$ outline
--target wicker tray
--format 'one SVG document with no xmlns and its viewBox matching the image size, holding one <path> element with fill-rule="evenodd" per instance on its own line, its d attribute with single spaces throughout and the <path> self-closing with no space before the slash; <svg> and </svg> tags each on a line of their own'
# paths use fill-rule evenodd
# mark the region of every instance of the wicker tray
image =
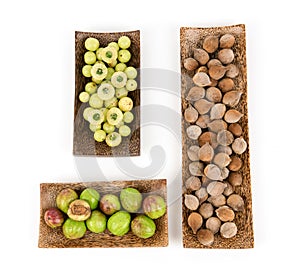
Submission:
<svg viewBox="0 0 300 279">
<path fill-rule="evenodd" d="M 190 212 L 183 203 L 182 207 L 183 223 L 182 227 L 183 231 L 183 246 L 187 248 L 251 248 L 254 244 L 252 217 L 252 207 L 251 184 L 250 175 L 249 144 L 248 121 L 247 92 L 247 79 L 246 56 L 245 25 L 206 28 L 199 28 L 183 27 L 180 31 L 181 63 L 182 82 L 181 84 L 182 106 L 182 114 L 189 103 L 185 100 L 185 95 L 190 86 L 190 78 L 187 72 L 183 66 L 183 60 L 188 57 L 192 56 L 193 49 L 202 45 L 203 39 L 208 35 L 214 35 L 219 36 L 228 33 L 235 35 L 236 41 L 233 50 L 235 54 L 235 62 L 240 70 L 240 74 L 236 79 L 236 88 L 244 92 L 237 109 L 243 113 L 244 115 L 240 122 L 239 122 L 243 129 L 243 136 L 248 144 L 248 150 L 240 157 L 243 161 L 243 166 L 240 171 L 243 176 L 243 183 L 241 187 L 237 187 L 235 192 L 243 197 L 245 202 L 245 211 L 236 213 L 235 222 L 238 228 L 238 232 L 236 236 L 230 239 L 224 239 L 219 234 L 215 235 L 215 239 L 212 246 L 204 246 L 198 241 L 196 236 L 189 227 L 187 223 L 187 218 Z M 189 176 L 188 164 L 190 162 L 187 155 L 187 149 L 191 144 L 192 141 L 188 138 L 185 132 L 188 125 L 182 116 L 182 168 L 183 190 L 183 196 L 186 192 L 184 186 L 184 182 Z"/>
<path fill-rule="evenodd" d="M 167 195 L 166 180 L 162 179 L 160 180 L 144 180 L 124 181 L 102 182 L 70 183 L 42 183 L 40 186 L 40 226 L 38 247 L 43 248 L 68 248 L 75 247 L 79 248 L 100 247 L 161 247 L 168 246 L 168 217 L 167 213 L 163 216 L 155 221 L 157 229 L 155 234 L 153 237 L 146 239 L 142 239 L 137 237 L 130 231 L 122 237 L 114 236 L 107 230 L 103 233 L 97 234 L 87 231 L 84 237 L 80 239 L 70 240 L 64 237 L 61 228 L 53 229 L 47 226 L 44 220 L 44 213 L 49 208 L 55 206 L 56 195 L 64 188 L 71 188 L 79 192 L 88 187 L 91 187 L 95 189 L 102 195 L 108 193 L 119 193 L 122 188 L 131 187 L 137 188 L 143 195 L 147 195 L 147 193 L 152 193 L 160 195 L 167 200 Z"/>
<path fill-rule="evenodd" d="M 129 49 L 132 54 L 132 57 L 128 64 L 138 69 L 140 68 L 140 31 L 133 31 L 129 32 L 105 33 L 75 32 L 75 89 L 74 112 L 74 123 L 73 146 L 73 155 L 92 156 L 120 157 L 123 156 L 140 156 L 140 150 L 140 88 L 132 92 L 129 92 L 128 96 L 132 98 L 134 103 L 134 107 L 132 111 L 134 113 L 135 117 L 134 121 L 129 125 L 132 131 L 132 135 L 122 139 L 122 143 L 118 146 L 113 148 L 107 146 L 105 142 L 99 143 L 94 140 L 92 132 L 90 131 L 88 122 L 83 119 L 83 111 L 89 105 L 79 102 L 79 96 L 80 92 L 84 91 L 84 85 L 92 79 L 83 76 L 81 71 L 85 63 L 83 57 L 86 50 L 84 46 L 84 41 L 89 37 L 93 37 L 98 39 L 100 43 L 100 46 L 105 46 L 110 42 L 117 41 L 120 36 L 125 35 L 131 39 L 131 45 Z M 137 79 L 138 85 L 139 83 L 140 77 L 138 75 Z"/>
</svg>

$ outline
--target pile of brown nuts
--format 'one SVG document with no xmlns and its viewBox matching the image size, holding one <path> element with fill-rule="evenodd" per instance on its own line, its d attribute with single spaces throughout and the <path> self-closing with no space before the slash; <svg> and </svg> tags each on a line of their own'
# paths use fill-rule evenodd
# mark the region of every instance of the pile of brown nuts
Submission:
<svg viewBox="0 0 300 279">
<path fill-rule="evenodd" d="M 190 213 L 187 221 L 189 226 L 202 245 L 212 245 L 214 241 L 214 235 L 218 233 L 225 239 L 235 237 L 238 229 L 234 221 L 236 212 L 244 210 L 244 201 L 242 197 L 235 193 L 235 188 L 242 185 L 243 178 L 240 172 L 243 162 L 240 156 L 247 150 L 247 143 L 242 135 L 243 131 L 239 122 L 244 115 L 236 109 L 243 93 L 235 89 L 235 79 L 239 74 L 239 69 L 235 64 L 235 55 L 232 48 L 235 43 L 235 37 L 229 33 L 221 36 L 206 36 L 201 47 L 193 50 L 193 57 L 186 58 L 183 62 L 184 67 L 192 78 L 194 84 L 186 92 L 185 98 L 188 102 L 188 106 L 184 111 L 184 119 L 189 124 L 185 133 L 192 143 L 188 148 L 187 155 L 190 161 L 188 166 L 190 175 L 185 182 L 186 193 L 184 197 L 184 204 Z"/>
</svg>

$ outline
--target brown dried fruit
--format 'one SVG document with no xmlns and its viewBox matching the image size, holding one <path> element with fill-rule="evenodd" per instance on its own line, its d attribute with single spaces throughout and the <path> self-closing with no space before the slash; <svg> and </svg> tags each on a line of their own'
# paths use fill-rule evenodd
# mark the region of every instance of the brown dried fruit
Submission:
<svg viewBox="0 0 300 279">
<path fill-rule="evenodd" d="M 232 146 L 232 148 L 235 153 L 240 155 L 245 152 L 247 148 L 247 144 L 245 140 L 241 137 L 240 138 L 236 138 L 233 143 Z"/>
<path fill-rule="evenodd" d="M 232 133 L 227 130 L 223 130 L 219 132 L 218 131 L 217 138 L 217 142 L 220 144 L 224 146 L 228 146 L 228 145 L 232 144 L 233 140 L 234 142 L 234 138 L 232 134 Z"/>
<path fill-rule="evenodd" d="M 195 140 L 197 140 L 199 136 L 200 136 L 202 132 L 201 128 L 197 125 L 190 125 L 186 130 L 187 135 L 190 139 Z"/>
<path fill-rule="evenodd" d="M 228 182 L 233 186 L 240 186 L 242 184 L 243 178 L 241 174 L 237 172 L 231 172 L 229 175 Z"/>
<path fill-rule="evenodd" d="M 205 65 L 209 60 L 209 56 L 207 52 L 205 50 L 201 49 L 195 49 L 194 52 L 194 57 L 200 64 L 201 65 Z"/>
<path fill-rule="evenodd" d="M 199 151 L 199 159 L 204 162 L 209 162 L 213 159 L 214 155 L 214 150 L 211 145 L 208 142 L 201 146 L 201 147 Z"/>
<path fill-rule="evenodd" d="M 214 209 L 213 208 L 212 204 L 206 202 L 202 204 L 201 205 L 199 209 L 199 212 L 202 216 L 205 220 L 206 219 L 212 216 L 213 214 Z"/>
<path fill-rule="evenodd" d="M 189 170 L 191 174 L 191 175 L 196 176 L 202 176 L 203 174 L 203 170 L 204 166 L 203 163 L 197 162 L 193 162 L 189 164 Z"/>
<path fill-rule="evenodd" d="M 232 150 L 230 146 L 225 146 L 219 145 L 217 149 L 218 153 L 224 153 L 230 156 L 232 154 Z"/>
<path fill-rule="evenodd" d="M 211 108 L 210 113 L 210 117 L 212 120 L 217 119 L 221 119 L 224 115 L 226 111 L 226 106 L 223 104 L 220 103 L 216 104 Z"/>
<path fill-rule="evenodd" d="M 225 188 L 223 193 L 225 196 L 229 196 L 230 195 L 234 192 L 235 188 L 236 187 L 232 186 L 229 182 L 223 182 L 226 184 L 226 188 Z"/>
<path fill-rule="evenodd" d="M 202 87 L 209 86 L 211 83 L 210 77 L 208 76 L 209 75 L 203 72 L 198 72 L 200 73 L 196 73 L 193 77 L 193 82 L 198 86 Z"/>
<path fill-rule="evenodd" d="M 206 97 L 209 101 L 214 102 L 221 102 L 222 98 L 222 94 L 220 90 L 218 88 L 214 87 L 209 87 L 208 89 L 207 87 L 206 93 Z"/>
<path fill-rule="evenodd" d="M 203 132 L 205 133 L 201 134 L 198 140 L 200 146 L 202 146 L 206 143 L 208 142 L 214 149 L 218 144 L 216 138 L 216 134 L 211 132 Z"/>
<path fill-rule="evenodd" d="M 230 156 L 228 154 L 224 153 L 217 153 L 214 158 L 213 161 L 214 165 L 215 164 L 222 169 L 223 168 L 224 168 L 230 164 L 231 160 Z"/>
<path fill-rule="evenodd" d="M 227 206 L 225 205 L 220 207 L 215 211 L 217 216 L 221 221 L 226 222 L 231 221 L 235 218 L 235 214 L 233 210 Z"/>
<path fill-rule="evenodd" d="M 222 78 L 225 74 L 227 70 L 227 68 L 222 65 L 217 65 L 215 66 L 211 66 L 208 71 L 209 76 L 213 79 L 218 80 Z"/>
<path fill-rule="evenodd" d="M 184 61 L 184 68 L 189 71 L 192 71 L 196 69 L 199 65 L 198 61 L 193 58 L 186 58 Z"/>
<path fill-rule="evenodd" d="M 196 101 L 194 104 L 195 107 L 200 114 L 205 114 L 210 110 L 213 105 L 213 103 L 208 101 L 204 99 L 199 99 L 201 100 Z"/>
<path fill-rule="evenodd" d="M 206 224 L 206 228 L 210 230 L 211 232 L 212 230 L 212 233 L 216 234 L 219 230 L 221 225 L 221 221 L 216 217 L 211 217 L 207 219 Z"/>
<path fill-rule="evenodd" d="M 232 156 L 231 159 L 231 161 L 229 165 L 228 166 L 229 170 L 232 171 L 239 171 L 241 168 L 243 164 L 242 160 L 238 157 L 236 156 Z"/>
<path fill-rule="evenodd" d="M 187 221 L 189 226 L 192 230 L 195 235 L 197 232 L 201 227 L 203 222 L 203 218 L 202 217 L 199 213 L 193 212 L 189 215 L 189 216 Z"/>
<path fill-rule="evenodd" d="M 195 122 L 198 118 L 198 113 L 196 109 L 191 105 L 188 105 L 190 106 L 186 109 L 185 109 L 184 113 L 184 117 L 187 122 L 191 123 Z"/>
<path fill-rule="evenodd" d="M 225 121 L 221 120 L 214 120 L 212 121 L 207 125 L 210 131 L 216 133 L 217 133 L 221 131 L 226 130 L 228 125 L 227 124 Z"/>
<path fill-rule="evenodd" d="M 204 201 L 206 201 L 208 197 L 208 195 L 207 191 L 205 187 L 201 187 L 200 189 L 195 192 L 195 196 L 199 199 L 200 206 Z"/>
<path fill-rule="evenodd" d="M 186 180 L 185 185 L 186 189 L 193 191 L 195 191 L 199 190 L 201 186 L 201 182 L 199 178 L 194 176 L 191 176 Z"/>
<path fill-rule="evenodd" d="M 242 126 L 241 128 L 240 124 L 236 123 L 233 123 L 229 125 L 228 130 L 235 136 L 241 136 L 243 131 L 242 130 Z"/>
<path fill-rule="evenodd" d="M 227 123 L 235 123 L 239 121 L 243 115 L 243 114 L 238 111 L 234 109 L 232 109 L 228 110 L 225 114 L 224 119 Z"/>
<path fill-rule="evenodd" d="M 196 72 L 198 73 L 201 72 L 208 73 L 208 68 L 206 66 L 202 66 L 198 68 Z"/>
<path fill-rule="evenodd" d="M 186 100 L 191 101 L 196 101 L 202 98 L 204 98 L 205 94 L 205 89 L 203 87 L 193 86 L 189 91 L 187 96 L 186 99 Z"/>
<path fill-rule="evenodd" d="M 218 59 L 224 64 L 230 64 L 234 59 L 234 54 L 232 50 L 233 49 L 223 48 L 225 49 L 221 49 L 218 53 Z"/>
<path fill-rule="evenodd" d="M 221 178 L 221 172 L 220 168 L 213 164 L 209 164 L 205 167 L 204 171 L 205 177 L 206 175 L 209 179 L 214 180 L 220 180 Z"/>
<path fill-rule="evenodd" d="M 227 203 L 233 210 L 238 211 L 243 211 L 244 209 L 244 201 L 242 197 L 240 195 L 236 194 L 233 194 L 229 196 L 227 200 Z"/>
<path fill-rule="evenodd" d="M 207 190 L 208 194 L 210 194 L 212 196 L 217 196 L 221 195 L 226 187 L 226 184 L 218 181 L 214 181 L 208 184 L 210 185 L 207 186 Z"/>
<path fill-rule="evenodd" d="M 229 106 L 232 107 L 236 106 L 239 102 L 242 95 L 242 92 L 234 90 L 232 91 L 230 91 L 225 94 L 222 101 L 224 104 Z"/>
<path fill-rule="evenodd" d="M 195 210 L 199 207 L 199 201 L 196 196 L 190 194 L 186 194 L 185 196 L 184 203 L 187 208 L 194 211 Z"/>
<path fill-rule="evenodd" d="M 219 81 L 218 86 L 220 90 L 224 93 L 230 91 L 234 89 L 234 81 L 230 78 L 223 78 L 223 79 Z"/>
<path fill-rule="evenodd" d="M 192 161 L 198 161 L 199 159 L 199 155 L 200 147 L 196 145 L 192 145 L 194 146 L 190 146 L 187 151 L 188 158 Z"/>
<path fill-rule="evenodd" d="M 230 48 L 234 45 L 235 41 L 235 37 L 233 35 L 229 34 L 224 34 L 226 35 L 221 36 L 220 41 L 220 48 Z"/>
<path fill-rule="evenodd" d="M 196 125 L 197 125 L 203 129 L 207 128 L 207 124 L 210 122 L 210 118 L 209 115 L 200 115 L 197 121 L 196 120 Z"/>
<path fill-rule="evenodd" d="M 230 64 L 226 66 L 227 71 L 226 73 L 226 77 L 233 78 L 237 77 L 239 74 L 239 70 L 236 65 L 232 64 Z"/>
<path fill-rule="evenodd" d="M 227 222 L 223 224 L 222 225 L 220 228 L 220 233 L 222 237 L 226 238 L 230 238 L 234 237 L 237 233 L 237 227 L 235 223 L 231 222 Z"/>
<path fill-rule="evenodd" d="M 216 196 L 212 196 L 208 198 L 208 200 L 213 206 L 218 207 L 222 206 L 226 204 L 226 199 L 224 195 L 220 195 Z"/>
<path fill-rule="evenodd" d="M 210 230 L 206 229 L 200 229 L 197 234 L 197 238 L 200 243 L 205 246 L 209 246 L 213 244 L 214 240 L 214 235 Z"/>
<path fill-rule="evenodd" d="M 208 53 L 212 53 L 216 51 L 218 48 L 219 44 L 219 40 L 217 36 L 208 36 L 204 39 L 203 44 L 203 49 L 207 51 Z"/>
<path fill-rule="evenodd" d="M 213 66 L 219 65 L 220 66 L 221 65 L 222 67 L 222 64 L 220 60 L 216 59 L 213 59 L 209 60 L 209 62 L 207 64 L 208 69 L 209 68 Z"/>
</svg>

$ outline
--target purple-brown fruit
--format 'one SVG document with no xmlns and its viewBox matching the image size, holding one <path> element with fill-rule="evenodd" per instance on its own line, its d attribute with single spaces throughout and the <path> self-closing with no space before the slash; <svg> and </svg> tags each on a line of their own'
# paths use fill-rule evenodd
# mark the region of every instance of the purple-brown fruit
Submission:
<svg viewBox="0 0 300 279">
<path fill-rule="evenodd" d="M 146 197 L 143 202 L 143 210 L 146 215 L 152 219 L 157 219 L 164 215 L 166 211 L 166 204 L 164 200 L 161 196 L 155 195 L 151 195 L 147 197 Z"/>
<path fill-rule="evenodd" d="M 119 199 L 116 195 L 111 194 L 107 194 L 103 196 L 100 201 L 99 206 L 102 212 L 107 215 L 111 215 L 120 210 L 121 209 L 121 205 Z"/>
<path fill-rule="evenodd" d="M 56 208 L 51 208 L 47 210 L 46 211 L 44 215 L 44 219 L 46 223 L 49 227 L 54 228 L 62 226 L 63 222 L 64 222 L 64 218 L 62 212 L 60 211 Z"/>
</svg>

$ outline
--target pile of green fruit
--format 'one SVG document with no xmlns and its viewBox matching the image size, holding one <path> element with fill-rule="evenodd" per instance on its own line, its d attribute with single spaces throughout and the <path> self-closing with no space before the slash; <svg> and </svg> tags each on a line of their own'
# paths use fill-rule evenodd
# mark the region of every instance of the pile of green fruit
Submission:
<svg viewBox="0 0 300 279">
<path fill-rule="evenodd" d="M 133 67 L 127 65 L 131 58 L 131 54 L 128 49 L 131 44 L 130 38 L 126 36 L 121 36 L 117 42 L 110 42 L 106 47 L 100 47 L 99 41 L 95 38 L 87 38 L 85 41 L 85 47 L 87 50 L 84 55 L 84 60 L 85 64 L 82 69 L 83 76 L 92 79 L 85 86 L 85 90 L 79 94 L 79 100 L 84 103 L 89 103 L 88 107 L 84 109 L 83 116 L 85 120 L 89 122 L 89 128 L 94 134 L 94 139 L 98 142 L 106 142 L 107 146 L 114 147 L 119 145 L 122 141 L 122 137 L 128 137 L 131 133 L 131 129 L 127 124 L 131 123 L 135 117 L 131 111 L 133 107 L 133 102 L 132 98 L 128 97 L 128 93 L 137 89 L 137 70 Z"/>
<path fill-rule="evenodd" d="M 69 239 L 75 239 L 82 238 L 88 230 L 94 233 L 103 233 L 107 229 L 112 234 L 116 236 L 123 236 L 131 230 L 134 235 L 145 239 L 154 236 L 156 229 L 156 225 L 153 220 L 160 218 L 166 213 L 166 204 L 164 198 L 158 195 L 151 194 L 143 198 L 142 194 L 137 189 L 129 187 L 122 189 L 119 195 L 111 194 L 106 194 L 101 197 L 98 191 L 92 188 L 87 188 L 81 192 L 79 196 L 73 189 L 69 188 L 63 189 L 56 197 L 56 207 L 50 208 L 45 212 L 44 217 L 46 224 L 52 228 L 62 227 L 63 235 Z"/>
</svg>

